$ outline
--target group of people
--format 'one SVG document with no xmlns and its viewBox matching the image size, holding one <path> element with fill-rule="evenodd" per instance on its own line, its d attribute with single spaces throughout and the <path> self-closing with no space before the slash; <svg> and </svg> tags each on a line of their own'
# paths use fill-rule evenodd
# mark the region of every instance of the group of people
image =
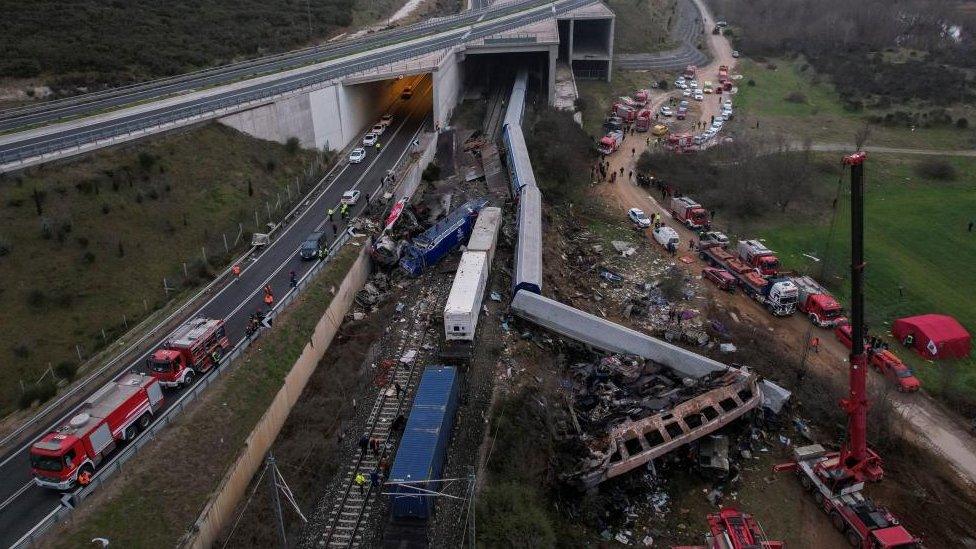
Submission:
<svg viewBox="0 0 976 549">
<path fill-rule="evenodd" d="M 373 437 L 366 433 L 361 436 L 358 443 L 361 453 L 361 458 L 365 458 L 367 452 L 371 452 L 373 457 L 377 459 L 377 465 L 369 472 L 368 476 L 361 471 L 357 471 L 354 480 L 360 494 L 364 493 L 367 480 L 372 488 L 377 488 L 389 477 L 389 473 L 392 462 L 392 450 L 395 438 L 401 435 L 406 425 L 406 418 L 400 413 L 392 422 L 390 428 L 390 434 L 385 441 L 377 437 Z"/>
</svg>

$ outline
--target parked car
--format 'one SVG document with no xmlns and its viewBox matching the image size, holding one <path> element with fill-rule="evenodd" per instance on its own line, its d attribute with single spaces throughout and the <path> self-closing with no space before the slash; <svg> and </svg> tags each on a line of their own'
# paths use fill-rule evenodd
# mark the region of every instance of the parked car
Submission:
<svg viewBox="0 0 976 549">
<path fill-rule="evenodd" d="M 690 87 L 693 88 L 699 88 L 699 84 L 697 80 L 691 80 L 689 84 Z"/>
<path fill-rule="evenodd" d="M 370 132 L 376 134 L 377 136 L 381 136 L 384 133 L 386 129 L 386 125 L 385 125 L 381 123 L 377 123 L 371 128 Z"/>
<path fill-rule="evenodd" d="M 676 119 L 680 120 L 684 120 L 686 118 L 688 110 L 686 107 L 679 107 L 677 110 L 676 115 Z"/>
<path fill-rule="evenodd" d="M 403 100 L 408 100 L 412 98 L 413 92 L 412 87 L 408 86 L 401 92 L 400 98 Z"/>
<path fill-rule="evenodd" d="M 688 85 L 683 81 L 674 81 L 674 87 L 678 89 L 687 89 Z"/>
<path fill-rule="evenodd" d="M 720 28 L 724 28 L 728 26 L 727 22 L 723 20 L 718 20 L 715 24 L 716 27 Z"/>
<path fill-rule="evenodd" d="M 732 57 L 735 58 L 739 58 L 740 56 L 740 52 L 737 50 L 733 50 L 731 53 Z"/>
<path fill-rule="evenodd" d="M 703 94 L 700 92 L 696 92 L 693 97 L 697 101 L 703 101 Z"/>
<path fill-rule="evenodd" d="M 683 89 L 682 96 L 685 97 L 691 97 L 693 94 L 691 90 L 685 89 L 684 91 Z"/>
<path fill-rule="evenodd" d="M 366 155 L 366 150 L 361 147 L 353 149 L 349 156 L 349 162 L 356 164 L 361 163 L 365 159 Z"/>
<path fill-rule="evenodd" d="M 383 126 L 388 126 L 392 124 L 393 120 L 393 115 L 391 114 L 384 114 L 381 118 L 379 123 L 385 125 Z"/>
<path fill-rule="evenodd" d="M 651 221 L 641 209 L 637 208 L 632 208 L 628 210 L 628 216 L 631 221 L 637 226 L 641 228 L 646 228 L 651 226 Z"/>
<path fill-rule="evenodd" d="M 708 248 L 719 247 L 725 249 L 729 246 L 729 238 L 724 233 L 717 231 L 709 231 L 700 234 L 699 239 L 698 246 L 700 250 Z"/>
<path fill-rule="evenodd" d="M 674 115 L 673 111 L 670 107 L 665 105 L 660 108 L 660 113 L 662 116 L 669 117 Z"/>
<path fill-rule="evenodd" d="M 317 231 L 310 234 L 301 245 L 299 254 L 302 260 L 309 260 L 319 258 L 328 248 L 329 243 L 326 233 L 321 231 Z"/>
<path fill-rule="evenodd" d="M 374 146 L 378 139 L 378 135 L 374 133 L 370 132 L 365 135 L 362 140 L 362 144 L 367 147 Z"/>
<path fill-rule="evenodd" d="M 359 199 L 361 195 L 361 191 L 357 190 L 351 190 L 344 192 L 341 198 L 341 203 L 351 206 L 357 204 Z"/>
<path fill-rule="evenodd" d="M 689 107 L 690 103 L 686 100 L 681 100 L 679 103 L 679 108 L 681 107 L 685 107 L 685 108 Z"/>
<path fill-rule="evenodd" d="M 710 267 L 705 267 L 702 271 L 703 278 L 715 284 L 719 289 L 733 293 L 734 293 L 736 285 L 736 279 L 730 272 L 722 268 Z"/>
<path fill-rule="evenodd" d="M 733 105 L 731 100 L 725 100 L 722 105 L 723 109 L 727 109 L 731 110 Z"/>
</svg>

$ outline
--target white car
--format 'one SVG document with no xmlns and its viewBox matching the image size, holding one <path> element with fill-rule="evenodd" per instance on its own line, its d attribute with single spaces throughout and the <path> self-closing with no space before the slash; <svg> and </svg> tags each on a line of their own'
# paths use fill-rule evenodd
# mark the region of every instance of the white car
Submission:
<svg viewBox="0 0 976 549">
<path fill-rule="evenodd" d="M 641 209 L 637 208 L 632 208 L 628 210 L 628 216 L 631 221 L 637 226 L 641 228 L 646 228 L 651 226 L 651 221 Z"/>
<path fill-rule="evenodd" d="M 687 87 L 688 87 L 686 83 L 682 81 L 675 81 L 674 83 L 674 87 L 678 89 L 687 89 Z"/>
<path fill-rule="evenodd" d="M 370 132 L 365 135 L 362 140 L 362 144 L 367 147 L 374 146 L 378 139 L 378 135 L 374 133 Z"/>
<path fill-rule="evenodd" d="M 685 89 L 684 91 L 683 89 L 682 96 L 685 97 L 690 97 L 693 95 L 691 90 Z"/>
<path fill-rule="evenodd" d="M 693 97 L 697 101 L 703 101 L 703 96 L 702 92 L 698 91 L 696 91 Z"/>
<path fill-rule="evenodd" d="M 385 131 L 387 126 L 381 123 L 376 123 L 369 132 L 376 134 L 378 136 L 382 135 Z"/>
<path fill-rule="evenodd" d="M 733 105 L 731 100 L 725 100 L 723 103 L 723 109 L 727 109 L 731 110 Z"/>
<path fill-rule="evenodd" d="M 660 114 L 663 116 L 668 117 L 673 116 L 673 110 L 668 106 L 662 106 L 660 110 Z"/>
<path fill-rule="evenodd" d="M 697 80 L 691 80 L 689 84 L 690 87 L 693 88 L 698 88 L 699 86 L 699 84 Z"/>
<path fill-rule="evenodd" d="M 361 163 L 365 159 L 366 155 L 366 150 L 361 147 L 353 149 L 349 156 L 349 162 L 356 164 Z"/>
<path fill-rule="evenodd" d="M 740 52 L 737 50 L 733 50 L 731 53 L 732 57 L 735 58 L 739 58 L 740 56 Z"/>
<path fill-rule="evenodd" d="M 352 206 L 358 203 L 361 195 L 361 191 L 357 190 L 350 190 L 345 192 L 344 192 L 341 198 L 341 204 Z"/>
<path fill-rule="evenodd" d="M 726 120 L 731 120 L 733 112 L 731 109 L 723 109 L 721 113 L 722 117 Z"/>
<path fill-rule="evenodd" d="M 393 115 L 391 114 L 386 114 L 381 117 L 379 123 L 385 126 L 388 126 L 392 124 L 393 120 Z"/>
</svg>

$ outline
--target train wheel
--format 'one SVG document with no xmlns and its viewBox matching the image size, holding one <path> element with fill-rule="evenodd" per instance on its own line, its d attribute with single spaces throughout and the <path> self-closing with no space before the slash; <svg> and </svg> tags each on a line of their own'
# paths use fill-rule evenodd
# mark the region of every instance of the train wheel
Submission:
<svg viewBox="0 0 976 549">
<path fill-rule="evenodd" d="M 84 465 L 80 471 L 77 478 L 77 483 L 81 486 L 88 486 L 91 482 L 94 471 L 90 465 Z"/>
</svg>

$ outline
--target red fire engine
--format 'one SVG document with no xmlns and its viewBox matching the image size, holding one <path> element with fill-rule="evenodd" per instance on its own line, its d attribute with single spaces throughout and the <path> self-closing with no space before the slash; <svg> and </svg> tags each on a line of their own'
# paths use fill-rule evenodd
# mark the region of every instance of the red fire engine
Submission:
<svg viewBox="0 0 976 549">
<path fill-rule="evenodd" d="M 205 373 L 216 364 L 231 346 L 225 330 L 224 321 L 199 317 L 187 322 L 178 328 L 164 345 L 153 353 L 147 361 L 150 374 L 158 380 L 163 387 L 179 387 L 191 384 L 195 375 Z"/>
<path fill-rule="evenodd" d="M 78 485 L 85 486 L 89 484 L 96 469 L 117 447 L 119 442 L 131 440 L 151 423 L 153 414 L 162 406 L 163 396 L 159 382 L 153 377 L 142 374 L 127 374 L 121 378 L 106 385 L 87 400 L 78 412 L 65 423 L 32 445 L 30 451 L 31 472 L 37 485 L 58 490 L 69 490 Z"/>
</svg>

